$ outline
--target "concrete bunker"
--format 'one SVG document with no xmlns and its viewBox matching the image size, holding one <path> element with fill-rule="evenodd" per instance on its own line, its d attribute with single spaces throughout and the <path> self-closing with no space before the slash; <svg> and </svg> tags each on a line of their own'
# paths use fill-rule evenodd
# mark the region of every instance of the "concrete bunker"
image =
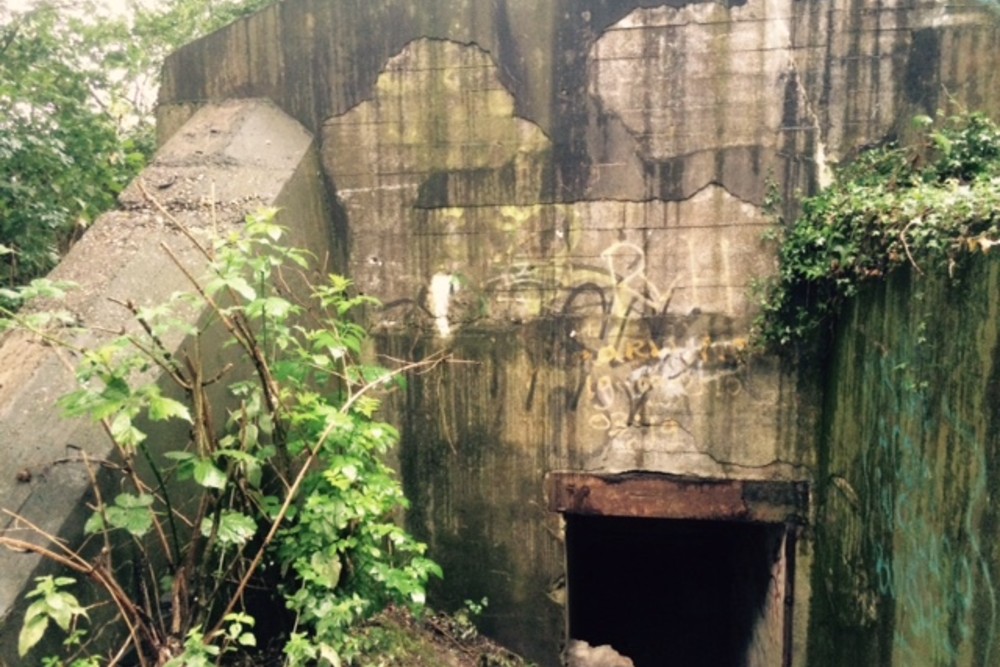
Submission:
<svg viewBox="0 0 1000 667">
<path fill-rule="evenodd" d="M 566 610 L 567 635 L 572 643 L 585 642 L 591 647 L 610 646 L 639 667 L 660 666 L 665 658 L 688 666 L 735 667 L 791 665 L 795 541 L 804 519 L 808 490 L 804 483 L 687 479 L 663 474 L 637 473 L 602 475 L 555 473 L 546 478 L 550 509 L 562 513 L 565 523 L 567 605 Z"/>
<path fill-rule="evenodd" d="M 746 286 L 773 268 L 774 249 L 761 242 L 766 174 L 775 176 L 788 206 L 824 181 L 830 165 L 907 128 L 913 113 L 934 113 L 940 89 L 968 108 L 998 109 L 1000 29 L 982 3 L 742 2 L 725 3 L 582 0 L 547 3 L 457 0 L 284 1 L 182 49 L 167 59 L 158 112 L 160 139 L 171 137 L 206 102 L 265 97 L 317 139 L 256 110 L 225 149 L 154 167 L 148 182 L 170 183 L 162 168 L 187 170 L 199 188 L 178 214 L 196 216 L 215 169 L 256 170 L 219 179 L 218 207 L 277 203 L 291 219 L 316 220 L 311 249 L 332 254 L 360 288 L 388 305 L 374 316 L 385 352 L 453 348 L 470 362 L 416 382 L 390 406 L 413 464 L 407 482 L 414 505 L 408 517 L 449 573 L 435 603 L 488 594 L 487 632 L 542 665 L 555 666 L 562 620 L 592 643 L 615 642 L 587 630 L 597 620 L 683 639 L 698 632 L 655 622 L 671 610 L 684 620 L 705 603 L 718 639 L 722 624 L 745 624 L 715 643 L 737 645 L 714 664 L 781 665 L 914 664 L 914 654 L 987 665 L 998 635 L 995 554 L 967 535 L 991 534 L 989 414 L 974 400 L 966 412 L 933 392 L 907 394 L 896 380 L 901 360 L 913 365 L 904 339 L 920 309 L 909 299 L 881 298 L 893 321 L 868 327 L 862 310 L 829 401 L 811 379 L 767 358 L 740 365 L 754 311 Z M 65 369 L 39 353 L 36 378 L 0 386 L 0 441 L 9 442 L 8 468 L 37 467 L 61 455 L 66 441 L 100 447 L 100 434 L 79 436 L 51 413 Z M 116 266 L 143 268 L 166 229 L 134 200 L 91 230 L 63 273 L 88 268 L 100 300 L 131 279 Z M 976 333 L 975 347 L 954 347 L 955 364 L 926 357 L 958 378 L 968 359 L 979 363 L 968 375 L 993 388 L 988 357 L 995 302 L 981 297 L 931 317 L 948 341 Z M 0 477 L 4 504 L 59 527 L 78 525 L 69 498 L 58 509 L 40 475 L 30 484 Z M 3 554 L 0 613 L 30 579 L 33 560 Z M 926 475 L 944 460 L 976 494 L 959 494 L 948 484 L 926 494 Z M 563 573 L 564 546 L 570 559 L 569 609 L 551 603 L 545 586 Z M 25 378 L 37 359 L 9 338 L 0 353 Z M 813 481 L 815 530 L 800 539 L 808 490 L 793 478 Z M 288 151 L 288 162 L 255 159 L 264 143 Z M 600 470 L 604 476 L 552 472 L 547 499 L 538 494 L 545 471 Z M 429 290 L 460 285 L 462 289 L 428 306 Z M 890 499 L 916 498 L 899 523 Z M 612 606 L 619 589 L 644 596 L 624 599 L 625 612 Z M 657 604 L 665 591 L 683 599 L 666 611 Z M 828 443 L 816 439 L 820 424 L 834 424 Z M 973 455 L 944 456 L 965 441 Z M 619 647 L 642 667 L 640 648 Z M 748 602 L 733 605 L 726 581 Z M 924 427 L 939 409 L 938 432 Z M 967 284 L 997 285 L 993 274 Z M 555 527 L 565 517 L 567 543 Z M 880 473 L 897 467 L 888 486 Z"/>
</svg>

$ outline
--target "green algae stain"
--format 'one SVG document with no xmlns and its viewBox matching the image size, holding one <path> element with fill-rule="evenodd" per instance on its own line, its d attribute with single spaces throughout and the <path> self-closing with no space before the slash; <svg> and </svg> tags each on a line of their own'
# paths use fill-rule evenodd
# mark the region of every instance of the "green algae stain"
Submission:
<svg viewBox="0 0 1000 667">
<path fill-rule="evenodd" d="M 995 402 L 1000 386 L 993 378 L 999 342 L 997 328 L 999 263 L 984 257 L 958 277 L 959 283 L 901 276 L 865 293 L 846 319 L 828 383 L 828 417 L 823 436 L 818 503 L 817 547 L 809 665 L 836 665 L 850 661 L 886 665 L 993 665 L 999 655 L 998 562 L 993 536 L 999 510 L 989 490 L 997 484 L 1000 421 Z"/>
</svg>

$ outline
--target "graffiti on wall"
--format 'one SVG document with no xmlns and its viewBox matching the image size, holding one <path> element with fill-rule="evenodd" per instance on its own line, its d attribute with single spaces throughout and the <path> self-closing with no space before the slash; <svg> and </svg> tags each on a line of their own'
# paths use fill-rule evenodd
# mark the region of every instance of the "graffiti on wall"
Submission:
<svg viewBox="0 0 1000 667">
<path fill-rule="evenodd" d="M 441 207 L 419 211 L 421 233 L 433 241 L 434 271 L 421 294 L 411 301 L 390 303 L 391 309 L 406 305 L 423 320 L 423 329 L 444 338 L 481 326 L 511 325 L 542 320 L 561 325 L 558 362 L 568 372 L 567 407 L 589 450 L 612 444 L 618 451 L 637 451 L 646 446 L 669 452 L 699 452 L 698 422 L 718 405 L 748 399 L 745 371 L 741 363 L 747 343 L 745 328 L 736 315 L 746 298 L 730 270 L 731 239 L 726 225 L 677 226 L 687 218 L 681 207 L 691 205 L 690 216 L 714 220 L 722 216 L 749 216 L 746 206 L 721 190 L 703 193 L 698 203 L 634 202 L 596 202 L 473 207 Z"/>
<path fill-rule="evenodd" d="M 680 278 L 676 275 L 669 284 L 660 285 L 648 270 L 645 251 L 635 243 L 617 242 L 607 247 L 600 256 L 603 261 L 602 281 L 576 285 L 562 304 L 562 312 L 577 324 L 568 334 L 572 341 L 572 358 L 579 366 L 578 384 L 569 407 L 581 416 L 583 425 L 617 447 L 628 450 L 640 447 L 640 440 L 653 437 L 663 448 L 689 447 L 695 443 L 692 421 L 698 400 L 731 398 L 744 391 L 738 363 L 746 339 L 731 338 L 732 317 L 694 312 L 683 315 L 670 312 L 671 300 Z"/>
</svg>

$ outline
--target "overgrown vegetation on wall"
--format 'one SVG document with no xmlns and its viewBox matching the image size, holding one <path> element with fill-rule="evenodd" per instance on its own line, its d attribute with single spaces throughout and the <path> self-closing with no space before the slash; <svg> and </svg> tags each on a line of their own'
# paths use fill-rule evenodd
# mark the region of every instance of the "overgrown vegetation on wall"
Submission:
<svg viewBox="0 0 1000 667">
<path fill-rule="evenodd" d="M 272 0 L 170 0 L 150 8 L 135 2 L 129 15 L 110 15 L 92 0 L 59 3 L 37 0 L 29 11 L 9 14 L 0 3 L 0 288 L 21 285 L 49 271 L 69 245 L 101 213 L 114 206 L 116 196 L 143 166 L 153 150 L 152 110 L 160 67 L 165 56 L 172 50 L 266 4 Z"/>
<path fill-rule="evenodd" d="M 918 117 L 919 141 L 907 147 L 889 146 L 864 152 L 839 172 L 833 186 L 803 201 L 801 216 L 784 231 L 779 255 L 780 267 L 777 277 L 763 288 L 762 310 L 755 327 L 756 338 L 762 346 L 775 352 L 814 343 L 823 337 L 836 318 L 845 300 L 851 298 L 865 282 L 881 278 L 900 267 L 909 266 L 915 273 L 942 272 L 952 275 L 965 255 L 988 252 L 1000 242 L 1000 128 L 983 114 L 975 113 L 936 118 Z"/>
<path fill-rule="evenodd" d="M 280 246 L 281 231 L 269 213 L 250 217 L 244 229 L 207 248 L 186 230 L 210 266 L 205 279 L 195 279 L 175 260 L 191 281 L 192 291 L 150 308 L 120 302 L 132 323 L 128 331 L 95 348 L 83 343 L 103 334 L 79 328 L 74 318 L 56 311 L 6 311 L 5 326 L 19 328 L 83 361 L 76 372 L 80 387 L 59 401 L 67 415 L 97 421 L 117 449 L 115 461 L 95 460 L 82 451 L 78 462 L 91 478 L 94 502 L 85 530 L 100 554 L 79 551 L 8 511 L 14 529 L 0 535 L 0 547 L 40 554 L 93 583 L 117 619 L 119 633 L 89 627 L 88 612 L 73 591 L 74 577 L 39 578 L 20 633 L 19 653 L 37 665 L 34 649 L 51 627 L 64 631 L 66 654 L 44 664 L 84 667 L 122 663 L 162 667 L 263 663 L 258 646 L 263 637 L 283 648 L 285 665 L 348 664 L 374 635 L 355 632 L 358 624 L 389 604 L 421 607 L 427 578 L 441 573 L 437 565 L 423 556 L 426 547 L 413 539 L 394 521 L 406 503 L 398 479 L 382 458 L 398 439 L 394 427 L 376 420 L 380 394 L 403 379 L 404 371 L 433 362 L 419 362 L 390 371 L 363 362 L 365 331 L 348 317 L 371 298 L 351 296 L 348 281 L 335 275 L 310 288 L 311 298 L 298 302 L 287 284 L 303 280 L 307 254 Z M 65 287 L 43 280 L 4 295 L 12 301 L 35 294 L 53 298 Z M 196 329 L 183 320 L 191 306 L 211 316 Z M 168 342 L 187 337 L 183 352 L 173 353 Z M 123 645 L 106 649 L 107 637 L 126 636 Z M 236 350 L 229 364 L 217 361 L 223 349 Z M 267 619 L 256 618 L 253 609 L 267 609 Z M 152 369 L 164 379 L 159 384 L 150 380 Z M 290 611 L 281 625 L 281 607 Z"/>
</svg>

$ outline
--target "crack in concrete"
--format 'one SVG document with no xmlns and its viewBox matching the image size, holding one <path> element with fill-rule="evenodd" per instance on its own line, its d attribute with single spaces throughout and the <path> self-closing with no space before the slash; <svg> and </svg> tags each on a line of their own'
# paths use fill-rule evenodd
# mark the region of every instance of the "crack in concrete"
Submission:
<svg viewBox="0 0 1000 667">
<path fill-rule="evenodd" d="M 738 202 L 761 209 L 761 204 L 745 197 L 738 195 L 717 179 L 711 179 L 689 194 L 679 198 L 666 198 L 653 196 L 641 198 L 615 197 L 603 197 L 591 199 L 542 200 L 519 204 L 476 204 L 429 206 L 413 205 L 412 210 L 429 211 L 436 211 L 454 209 L 487 209 L 505 207 L 528 208 L 538 206 L 571 206 L 598 203 L 644 204 L 659 203 L 687 203 L 710 188 L 717 187 Z M 719 225 L 701 225 L 705 227 L 715 227 Z M 761 226 L 762 223 L 754 223 L 754 226 Z M 610 227 L 604 229 L 617 229 L 617 227 Z"/>
<path fill-rule="evenodd" d="M 738 194 L 717 178 L 713 178 L 706 181 L 688 194 L 678 198 L 668 198 L 656 196 L 638 197 L 605 196 L 593 198 L 541 199 L 515 204 L 497 204 L 427 205 L 411 205 L 412 210 L 433 211 L 455 209 L 483 209 L 507 207 L 564 206 L 582 205 L 592 203 L 618 203 L 637 204 L 660 203 L 684 203 L 690 201 L 709 189 L 715 187 L 722 190 L 736 201 L 759 209 L 763 206 L 758 202 Z M 412 183 L 404 186 L 387 186 L 383 189 L 413 189 Z M 682 157 L 704 153 L 711 153 L 715 151 L 698 151 Z M 377 186 L 366 190 L 377 190 L 381 188 Z"/>
</svg>

